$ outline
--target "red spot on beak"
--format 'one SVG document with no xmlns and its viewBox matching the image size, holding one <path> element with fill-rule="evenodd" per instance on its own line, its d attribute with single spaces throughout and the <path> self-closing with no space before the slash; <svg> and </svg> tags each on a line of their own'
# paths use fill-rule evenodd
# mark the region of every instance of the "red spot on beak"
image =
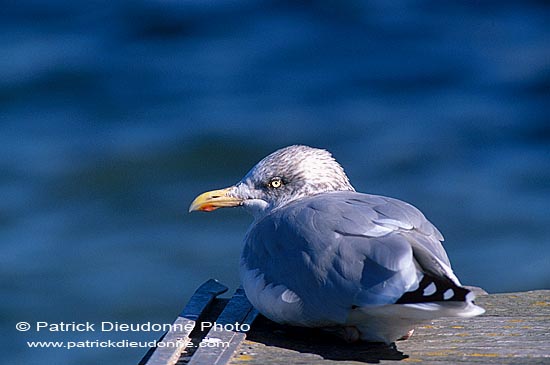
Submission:
<svg viewBox="0 0 550 365">
<path fill-rule="evenodd" d="M 218 207 L 215 206 L 210 204 L 208 204 L 203 206 L 202 206 L 200 210 L 208 212 L 210 212 L 218 208 Z"/>
</svg>

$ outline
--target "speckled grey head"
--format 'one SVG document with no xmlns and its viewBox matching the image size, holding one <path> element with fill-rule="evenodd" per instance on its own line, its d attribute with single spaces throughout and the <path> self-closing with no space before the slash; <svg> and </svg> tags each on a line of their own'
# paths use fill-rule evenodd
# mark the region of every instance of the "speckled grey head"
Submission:
<svg viewBox="0 0 550 365">
<path fill-rule="evenodd" d="M 254 215 L 262 215 L 271 210 L 303 197 L 315 195 L 321 193 L 333 191 L 355 191 L 341 166 L 331 155 L 328 151 L 301 145 L 294 145 L 280 149 L 269 155 L 256 164 L 236 186 L 231 195 L 244 199 L 242 205 L 250 209 Z"/>
</svg>

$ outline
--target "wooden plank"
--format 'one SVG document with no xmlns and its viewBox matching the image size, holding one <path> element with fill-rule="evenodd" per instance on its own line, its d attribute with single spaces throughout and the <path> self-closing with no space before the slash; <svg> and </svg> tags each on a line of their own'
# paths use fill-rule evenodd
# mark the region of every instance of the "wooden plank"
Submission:
<svg viewBox="0 0 550 365">
<path fill-rule="evenodd" d="M 227 287 L 215 280 L 211 279 L 200 286 L 193 295 L 190 300 L 176 320 L 172 324 L 171 329 L 167 332 L 149 357 L 146 356 L 141 364 L 148 365 L 172 365 L 176 363 L 187 346 L 190 341 L 190 335 L 195 327 L 197 321 L 201 315 L 210 305 L 217 296 L 227 291 Z"/>
<path fill-rule="evenodd" d="M 239 288 L 226 306 L 209 331 L 188 363 L 190 365 L 218 365 L 227 364 L 231 359 L 236 350 L 245 339 L 247 326 L 250 327 L 258 313 L 252 306 L 247 299 L 242 288 Z"/>
<path fill-rule="evenodd" d="M 411 363 L 417 363 L 437 365 L 446 364 L 550 364 L 550 289 L 518 293 L 484 295 L 477 298 L 476 302 L 487 310 L 486 314 L 479 317 L 467 319 L 439 319 L 428 325 L 418 327 L 411 339 L 397 342 L 396 346 L 364 343 L 349 344 L 318 330 L 278 325 L 260 316 L 232 359 L 230 364 L 263 365 L 293 363 L 317 365 L 355 365 L 367 363 L 396 364 L 396 359 Z"/>
</svg>

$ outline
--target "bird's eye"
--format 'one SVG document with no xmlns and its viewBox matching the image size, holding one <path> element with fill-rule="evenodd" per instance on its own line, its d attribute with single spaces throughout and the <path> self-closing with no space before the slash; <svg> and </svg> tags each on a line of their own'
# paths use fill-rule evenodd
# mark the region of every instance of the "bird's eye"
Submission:
<svg viewBox="0 0 550 365">
<path fill-rule="evenodd" d="M 282 179 L 278 177 L 273 177 L 268 184 L 268 187 L 273 188 L 278 188 L 282 186 L 283 184 L 283 183 Z"/>
</svg>

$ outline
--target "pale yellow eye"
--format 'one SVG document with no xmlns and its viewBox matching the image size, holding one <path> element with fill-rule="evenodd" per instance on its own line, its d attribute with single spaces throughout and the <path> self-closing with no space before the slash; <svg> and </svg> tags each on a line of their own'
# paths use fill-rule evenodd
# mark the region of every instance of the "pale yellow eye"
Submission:
<svg viewBox="0 0 550 365">
<path fill-rule="evenodd" d="M 278 188 L 282 186 L 283 184 L 282 180 L 279 178 L 278 177 L 271 179 L 271 180 L 268 185 L 271 188 Z"/>
</svg>

